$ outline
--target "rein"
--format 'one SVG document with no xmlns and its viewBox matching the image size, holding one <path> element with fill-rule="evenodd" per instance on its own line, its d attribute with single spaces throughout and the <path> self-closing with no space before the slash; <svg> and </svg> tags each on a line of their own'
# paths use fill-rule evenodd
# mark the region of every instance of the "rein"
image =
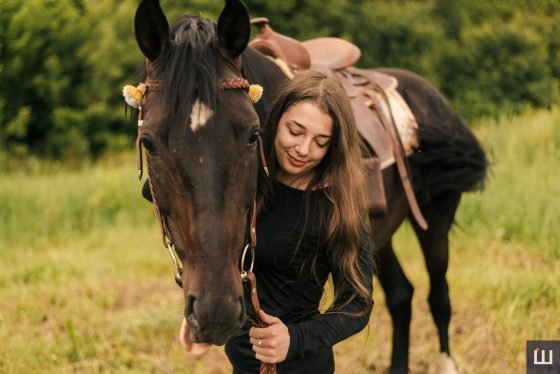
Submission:
<svg viewBox="0 0 560 374">
<path fill-rule="evenodd" d="M 256 199 L 254 199 L 247 218 L 246 239 L 243 249 L 239 266 L 242 280 L 245 300 L 250 299 L 253 310 L 246 310 L 249 321 L 254 325 L 262 328 L 268 326 L 260 317 L 259 313 L 260 309 L 256 285 L 256 278 L 253 270 L 255 258 L 256 239 Z M 179 287 L 183 288 L 182 274 L 183 270 L 178 259 L 171 233 L 168 226 L 167 221 L 158 204 L 149 173 L 146 173 L 154 208 L 160 224 L 163 244 L 170 254 L 175 269 L 174 278 Z M 225 90 L 243 89 L 249 91 L 251 86 L 247 80 L 241 77 L 230 77 L 218 81 L 218 89 Z M 142 132 L 143 120 L 142 106 L 140 104 L 138 118 L 138 132 L 136 142 L 138 176 L 141 180 L 143 173 L 143 157 L 141 136 Z M 269 176 L 268 168 L 266 162 L 261 137 L 257 136 L 258 152 L 265 174 Z M 162 87 L 163 81 L 146 79 L 144 97 L 149 90 L 156 91 Z M 276 365 L 261 362 L 260 374 L 276 374 Z M 245 270 L 245 258 L 250 251 L 250 262 L 247 270 Z M 146 165 L 149 161 L 149 154 L 146 154 Z"/>
</svg>

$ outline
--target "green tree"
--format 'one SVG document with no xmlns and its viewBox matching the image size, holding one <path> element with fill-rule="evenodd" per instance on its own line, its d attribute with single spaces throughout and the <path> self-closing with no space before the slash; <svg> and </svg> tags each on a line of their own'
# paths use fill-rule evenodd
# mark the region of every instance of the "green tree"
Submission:
<svg viewBox="0 0 560 374">
<path fill-rule="evenodd" d="M 361 67 L 387 66 L 406 68 L 424 76 L 442 90 L 460 114 L 469 119 L 506 112 L 518 112 L 527 107 L 548 107 L 558 100 L 560 83 L 560 3 L 556 0 L 498 0 L 485 2 L 465 0 L 246 0 L 250 15 L 269 17 L 275 30 L 301 40 L 323 36 L 338 36 L 354 42 L 362 49 Z M 62 159 L 78 159 L 98 155 L 107 150 L 132 147 L 136 126 L 125 118 L 121 89 L 124 84 L 137 84 L 144 61 L 134 38 L 134 13 L 140 0 L 0 0 L 0 151 L 17 157 L 31 154 Z M 170 22 L 187 13 L 215 20 L 225 3 L 219 0 L 191 0 L 186 4 L 179 0 L 160 0 Z"/>
<path fill-rule="evenodd" d="M 82 70 L 73 57 L 83 41 L 84 31 L 79 26 L 78 18 L 81 11 L 73 1 L 67 0 L 54 1 L 40 0 L 19 1 L 9 0 L 2 3 L 2 13 L 7 10 L 8 18 L 3 29 L 2 67 L 1 74 L 3 103 L 0 120 L 2 124 L 2 137 L 10 150 L 25 153 L 31 148 L 45 151 L 51 147 L 49 135 L 57 109 L 65 111 L 78 105 L 79 98 L 71 90 L 83 80 Z M 82 141 L 76 132 L 76 142 Z M 76 149 L 79 154 L 83 151 Z"/>
<path fill-rule="evenodd" d="M 551 70 L 548 64 L 548 54 L 546 43 L 538 33 L 521 23 L 488 24 L 465 31 L 461 41 L 442 58 L 439 68 L 442 78 L 442 89 L 463 116 L 471 119 L 482 116 L 496 116 L 502 113 L 518 113 L 530 107 L 550 107 L 558 97 L 557 81 L 551 78 Z"/>
</svg>

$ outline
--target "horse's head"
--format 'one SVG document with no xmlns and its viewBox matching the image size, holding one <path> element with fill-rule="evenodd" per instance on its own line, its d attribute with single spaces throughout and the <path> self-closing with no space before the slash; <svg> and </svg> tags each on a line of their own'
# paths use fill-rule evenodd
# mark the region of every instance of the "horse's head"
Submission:
<svg viewBox="0 0 560 374">
<path fill-rule="evenodd" d="M 157 203 L 164 228 L 172 240 L 184 270 L 181 276 L 185 300 L 185 318 L 189 323 L 191 340 L 221 345 L 244 321 L 244 308 L 241 279 L 238 266 L 247 231 L 247 219 L 256 192 L 257 170 L 257 146 L 259 119 L 242 81 L 239 57 L 246 47 L 250 36 L 250 25 L 247 10 L 238 0 L 227 0 L 217 23 L 197 17 L 186 16 L 170 26 L 157 0 L 143 0 L 136 11 L 135 26 L 137 42 L 147 60 L 147 89 L 141 109 L 143 123 L 139 137 L 148 155 L 147 162 L 153 197 Z"/>
</svg>

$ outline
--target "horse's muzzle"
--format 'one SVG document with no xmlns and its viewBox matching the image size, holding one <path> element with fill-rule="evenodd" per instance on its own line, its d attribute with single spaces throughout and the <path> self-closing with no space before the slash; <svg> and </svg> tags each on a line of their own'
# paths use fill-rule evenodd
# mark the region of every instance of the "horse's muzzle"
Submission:
<svg viewBox="0 0 560 374">
<path fill-rule="evenodd" d="M 216 302 L 204 302 L 204 298 L 198 298 L 192 295 L 188 295 L 186 300 L 185 317 L 189 326 L 190 340 L 194 343 L 210 343 L 216 345 L 223 345 L 231 335 L 232 335 L 241 327 L 245 320 L 245 307 L 242 297 L 236 298 L 230 298 L 230 302 L 225 298 Z"/>
</svg>

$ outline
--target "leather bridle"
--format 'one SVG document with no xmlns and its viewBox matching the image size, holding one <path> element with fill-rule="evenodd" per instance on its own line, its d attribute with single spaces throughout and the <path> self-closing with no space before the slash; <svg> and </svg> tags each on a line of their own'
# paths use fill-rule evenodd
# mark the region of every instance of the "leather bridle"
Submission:
<svg viewBox="0 0 560 374">
<path fill-rule="evenodd" d="M 256 279 L 253 269 L 255 259 L 256 237 L 256 199 L 254 199 L 247 218 L 246 238 L 243 248 L 239 265 L 245 300 L 251 300 L 252 310 L 246 309 L 248 320 L 254 325 L 262 328 L 268 326 L 260 317 L 260 306 L 257 292 Z M 175 270 L 175 280 L 179 287 L 183 287 L 182 277 L 183 271 L 178 259 L 173 240 L 167 221 L 158 204 L 149 173 L 147 177 L 154 208 L 160 224 L 163 244 L 170 254 Z M 218 81 L 218 89 L 223 90 L 243 89 L 248 91 L 250 86 L 249 82 L 241 77 L 230 77 Z M 138 173 L 139 180 L 143 174 L 142 143 L 141 138 L 143 122 L 142 106 L 139 106 L 138 123 L 138 133 L 136 142 Z M 261 137 L 257 135 L 258 152 L 265 175 L 269 176 L 262 143 Z M 144 96 L 147 96 L 148 90 L 157 91 L 163 85 L 162 81 L 146 79 Z M 276 365 L 261 362 L 260 374 L 276 374 Z M 250 261 L 247 270 L 245 266 L 245 258 L 250 251 Z M 149 154 L 146 154 L 146 163 L 149 164 Z"/>
<path fill-rule="evenodd" d="M 179 287 L 183 288 L 182 279 L 183 269 L 180 264 L 172 236 L 167 223 L 166 217 L 162 212 L 158 204 L 149 173 L 148 172 L 147 178 L 154 208 L 160 224 L 163 244 L 168 251 L 172 260 L 175 270 L 174 278 Z M 255 256 L 256 238 L 256 200 L 253 200 L 247 219 L 246 238 L 246 243 L 244 243 L 240 264 L 241 279 L 246 280 L 253 269 Z M 136 142 L 138 175 L 141 180 L 143 173 L 143 160 L 142 143 L 141 139 L 143 123 L 143 115 L 142 108 L 140 105 L 138 117 L 138 133 Z M 218 87 L 220 90 L 243 89 L 248 90 L 250 86 L 249 82 L 245 79 L 241 77 L 231 77 L 219 80 Z M 149 91 L 156 91 L 160 89 L 163 84 L 160 80 L 147 79 L 145 83 L 145 97 Z M 268 176 L 268 169 L 266 165 L 262 143 L 260 136 L 257 139 L 259 151 L 258 152 L 266 175 Z M 250 252 L 251 258 L 248 270 L 245 270 L 245 259 L 248 252 Z M 149 154 L 146 154 L 146 163 L 149 164 Z"/>
</svg>

